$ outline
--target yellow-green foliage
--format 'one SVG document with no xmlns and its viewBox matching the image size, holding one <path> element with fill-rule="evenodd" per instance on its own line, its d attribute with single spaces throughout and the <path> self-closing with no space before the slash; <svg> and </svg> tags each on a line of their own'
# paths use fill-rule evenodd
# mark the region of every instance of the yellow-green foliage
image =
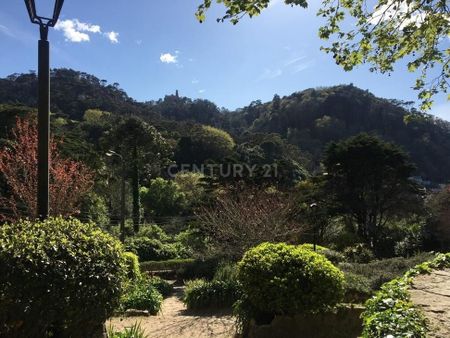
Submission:
<svg viewBox="0 0 450 338">
<path fill-rule="evenodd" d="M 265 313 L 294 315 L 299 313 L 320 311 L 337 304 L 342 299 L 344 290 L 344 274 L 322 255 L 301 247 L 280 243 L 276 244 L 270 243 L 264 243 L 247 251 L 238 265 L 238 276 L 244 295 L 250 303 L 252 308 Z"/>
<path fill-rule="evenodd" d="M 44 337 L 55 323 L 64 327 L 64 336 L 91 336 L 94 329 L 100 325 L 110 316 L 117 305 L 126 279 L 125 260 L 121 243 L 110 235 L 104 232 L 95 225 L 82 223 L 75 219 L 51 218 L 43 222 L 23 220 L 13 224 L 3 224 L 0 229 L 0 337 Z"/>
<path fill-rule="evenodd" d="M 203 132 L 201 136 L 202 141 L 207 144 L 213 144 L 216 148 L 221 150 L 221 152 L 225 154 L 232 151 L 235 146 L 235 142 L 230 134 L 223 130 L 209 126 L 203 125 L 202 128 Z"/>
<path fill-rule="evenodd" d="M 138 256 L 133 253 L 129 252 L 125 252 L 124 255 L 126 265 L 127 275 L 130 280 L 135 280 L 141 278 L 141 274 L 140 269 Z"/>
<path fill-rule="evenodd" d="M 103 125 L 105 122 L 105 117 L 111 116 L 110 115 L 110 113 L 96 109 L 89 109 L 85 111 L 83 118 L 87 123 L 94 125 Z"/>
</svg>

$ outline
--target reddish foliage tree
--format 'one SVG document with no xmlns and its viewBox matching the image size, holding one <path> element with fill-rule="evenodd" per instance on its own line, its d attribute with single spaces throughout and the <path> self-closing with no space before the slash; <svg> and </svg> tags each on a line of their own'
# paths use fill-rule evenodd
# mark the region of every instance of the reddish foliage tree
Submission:
<svg viewBox="0 0 450 338">
<path fill-rule="evenodd" d="M 26 217 L 37 218 L 37 165 L 38 135 L 36 119 L 32 118 L 17 118 L 15 126 L 12 131 L 12 137 L 9 143 L 0 152 L 0 171 L 9 189 L 8 196 L 0 196 L 0 220 L 15 220 Z M 58 150 L 58 142 L 52 137 L 50 141 L 50 181 L 49 185 L 50 205 L 50 214 L 55 216 L 59 215 L 65 217 L 76 214 L 78 204 L 82 196 L 92 188 L 94 175 L 93 171 L 82 163 L 73 160 L 62 158 Z"/>
</svg>

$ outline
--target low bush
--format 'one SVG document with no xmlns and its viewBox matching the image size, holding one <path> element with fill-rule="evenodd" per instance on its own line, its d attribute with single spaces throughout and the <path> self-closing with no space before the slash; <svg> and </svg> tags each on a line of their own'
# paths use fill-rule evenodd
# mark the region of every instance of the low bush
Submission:
<svg viewBox="0 0 450 338">
<path fill-rule="evenodd" d="M 169 296 L 173 291 L 173 286 L 168 282 L 160 277 L 154 276 L 149 279 L 149 283 L 165 298 Z"/>
<path fill-rule="evenodd" d="M 212 280 L 217 270 L 222 259 L 219 257 L 211 257 L 203 259 L 197 259 L 190 263 L 183 266 L 176 271 L 177 278 L 181 280 L 203 279 Z"/>
<path fill-rule="evenodd" d="M 244 253 L 243 259 L 238 263 L 238 275 L 239 281 L 242 285 L 242 290 L 251 307 L 262 313 L 292 315 L 308 312 L 317 312 L 337 304 L 342 298 L 344 290 L 344 274 L 322 255 L 307 249 L 282 243 L 278 244 L 264 243 Z"/>
<path fill-rule="evenodd" d="M 131 237 L 126 240 L 125 245 L 126 250 L 134 253 L 138 256 L 140 261 L 165 260 L 179 258 L 179 253 L 177 248 L 175 244 L 171 243 L 163 243 L 157 239 L 153 239 L 145 237 Z"/>
<path fill-rule="evenodd" d="M 120 307 L 121 311 L 125 311 L 130 309 L 148 311 L 150 314 L 155 315 L 160 311 L 163 298 L 161 294 L 153 284 L 146 278 L 141 278 L 134 282 L 129 284 L 126 291 L 123 295 L 121 299 L 121 303 Z"/>
<path fill-rule="evenodd" d="M 220 281 L 229 281 L 236 282 L 238 279 L 238 271 L 236 263 L 230 262 L 220 262 L 218 266 L 213 278 L 213 280 Z"/>
<path fill-rule="evenodd" d="M 131 326 L 132 327 L 127 327 L 122 331 L 116 331 L 111 325 L 108 329 L 107 334 L 107 338 L 147 338 L 148 336 L 145 331 L 146 330 L 142 329 L 141 324 L 136 322 L 136 323 Z"/>
<path fill-rule="evenodd" d="M 178 270 L 185 269 L 193 264 L 197 260 L 188 258 L 186 259 L 175 259 L 160 261 L 150 261 L 140 262 L 140 267 L 141 271 L 151 272 L 151 271 L 174 270 Z"/>
<path fill-rule="evenodd" d="M 13 224 L 3 224 L 0 229 L 0 337 L 44 337 L 57 334 L 64 336 L 91 337 L 102 332 L 103 324 L 117 306 L 126 280 L 125 260 L 121 243 L 92 224 L 85 224 L 75 219 L 50 218 L 42 222 L 23 220 Z"/>
<path fill-rule="evenodd" d="M 183 300 L 189 310 L 198 310 L 212 308 L 224 308 L 231 307 L 239 299 L 240 291 L 239 284 L 235 281 L 221 281 L 219 280 L 207 281 L 199 279 L 199 280 L 188 281 L 186 285 L 185 292 Z"/>
<path fill-rule="evenodd" d="M 423 338 L 427 337 L 426 321 L 424 317 L 413 305 L 410 301 L 408 291 L 407 293 L 408 282 L 401 278 L 392 281 L 383 286 L 376 296 L 370 299 L 366 303 L 366 309 L 363 314 L 364 322 L 363 338 L 394 337 L 408 337 Z"/>
<path fill-rule="evenodd" d="M 368 263 L 374 260 L 376 258 L 375 257 L 372 251 L 365 245 L 360 243 L 350 247 L 345 248 L 344 251 L 344 255 L 346 256 L 349 261 L 357 263 Z"/>
<path fill-rule="evenodd" d="M 322 254 L 329 260 L 334 264 L 336 264 L 345 261 L 346 259 L 345 255 L 337 251 L 318 245 L 316 245 L 316 252 Z M 304 243 L 306 244 L 302 244 L 298 247 L 305 249 L 313 250 L 314 252 L 314 245 L 310 243 Z"/>
<path fill-rule="evenodd" d="M 345 273 L 345 290 L 344 301 L 347 303 L 361 303 L 367 300 L 373 293 L 373 289 L 371 288 L 370 281 L 367 277 L 355 274 L 350 272 L 351 273 Z"/>
<path fill-rule="evenodd" d="M 428 332 L 427 321 L 418 308 L 411 303 L 408 289 L 413 282 L 413 278 L 418 275 L 424 273 L 428 273 L 435 269 L 450 268 L 450 253 L 448 254 L 440 254 L 430 261 L 418 265 L 408 271 L 401 277 L 393 280 L 383 285 L 378 293 L 365 304 L 366 308 L 362 316 L 364 323 L 363 338 L 394 337 L 407 337 L 424 338 L 428 336 Z"/>
<path fill-rule="evenodd" d="M 373 292 L 380 289 L 381 285 L 387 282 L 403 275 L 406 271 L 423 262 L 431 259 L 435 256 L 430 253 L 424 253 L 408 258 L 399 257 L 373 261 L 367 264 L 355 263 L 343 263 L 339 264 L 339 268 L 346 274 L 350 273 L 356 275 L 363 277 L 368 280 L 370 288 Z"/>
</svg>

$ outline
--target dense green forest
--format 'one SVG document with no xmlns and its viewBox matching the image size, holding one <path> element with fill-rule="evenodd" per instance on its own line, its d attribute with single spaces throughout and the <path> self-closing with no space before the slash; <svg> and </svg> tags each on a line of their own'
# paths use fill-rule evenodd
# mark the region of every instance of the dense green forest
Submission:
<svg viewBox="0 0 450 338">
<path fill-rule="evenodd" d="M 208 125 L 228 131 L 240 146 L 250 148 L 262 141 L 262 135 L 287 147 L 291 145 L 297 146 L 295 159 L 312 172 L 319 172 L 322 153 L 327 144 L 363 132 L 374 134 L 403 147 L 411 156 L 418 169 L 414 175 L 435 183 L 447 183 L 450 175 L 447 169 L 450 164 L 450 126 L 448 122 L 418 112 L 411 108 L 411 103 L 379 98 L 352 85 L 341 85 L 332 87 L 309 89 L 284 97 L 276 96 L 269 102 L 254 101 L 247 106 L 232 112 L 218 108 L 213 102 L 201 99 L 192 100 L 178 95 L 169 95 L 157 101 L 138 102 L 129 97 L 117 83 L 111 84 L 92 75 L 68 69 L 56 69 L 51 72 L 52 86 L 52 110 L 53 123 L 60 125 L 68 142 L 78 137 L 77 143 L 82 143 L 81 149 L 97 144 L 102 129 L 84 131 L 84 135 L 75 135 L 86 121 L 85 111 L 92 109 L 107 112 L 113 116 L 136 116 L 157 127 L 159 131 L 176 140 L 188 136 L 195 124 Z M 2 105 L 0 137 L 5 137 L 7 128 L 15 120 L 10 118 L 21 110 L 36 106 L 37 79 L 34 72 L 26 74 L 14 74 L 0 80 L 0 101 Z M 88 156 L 84 149 L 81 154 Z"/>
</svg>

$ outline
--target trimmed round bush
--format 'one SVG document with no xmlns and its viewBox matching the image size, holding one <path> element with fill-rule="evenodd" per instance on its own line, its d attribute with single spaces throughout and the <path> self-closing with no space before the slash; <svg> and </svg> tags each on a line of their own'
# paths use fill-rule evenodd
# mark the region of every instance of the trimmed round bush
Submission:
<svg viewBox="0 0 450 338">
<path fill-rule="evenodd" d="M 102 332 L 103 324 L 118 304 L 126 278 L 125 262 L 121 243 L 92 224 L 85 224 L 75 219 L 51 218 L 43 222 L 34 222 L 25 220 L 12 224 L 4 224 L 0 228 L 0 337 L 44 337 L 48 336 L 93 337 Z"/>
<path fill-rule="evenodd" d="M 245 297 L 253 309 L 262 313 L 288 315 L 319 311 L 335 305 L 342 300 L 345 281 L 343 273 L 322 255 L 307 249 L 281 243 L 276 244 L 270 243 L 264 243 L 245 252 L 242 260 L 238 264 L 238 276 Z"/>
</svg>

